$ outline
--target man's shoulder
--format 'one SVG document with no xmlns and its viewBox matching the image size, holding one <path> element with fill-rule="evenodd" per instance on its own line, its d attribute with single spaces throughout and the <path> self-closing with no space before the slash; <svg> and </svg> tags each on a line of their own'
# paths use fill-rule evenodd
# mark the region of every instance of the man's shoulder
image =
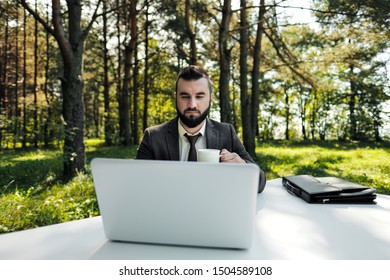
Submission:
<svg viewBox="0 0 390 280">
<path fill-rule="evenodd" d="M 229 123 L 225 123 L 221 122 L 211 119 L 209 119 L 210 123 L 214 129 L 221 130 L 231 130 L 232 126 L 233 125 Z"/>
<path fill-rule="evenodd" d="M 177 120 L 176 118 L 167 122 L 153 126 L 147 128 L 146 131 L 150 133 L 159 133 L 167 131 L 173 127 L 175 126 L 175 122 L 177 125 Z"/>
</svg>

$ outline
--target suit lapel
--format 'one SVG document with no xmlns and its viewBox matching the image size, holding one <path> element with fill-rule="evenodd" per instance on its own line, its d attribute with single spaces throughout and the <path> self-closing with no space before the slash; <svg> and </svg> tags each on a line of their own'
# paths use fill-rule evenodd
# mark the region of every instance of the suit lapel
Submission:
<svg viewBox="0 0 390 280">
<path fill-rule="evenodd" d="M 167 148 L 170 160 L 179 160 L 179 145 L 178 126 L 178 118 L 174 118 L 170 123 L 168 128 L 168 132 L 166 136 L 166 140 Z"/>
<path fill-rule="evenodd" d="M 214 125 L 209 118 L 208 120 L 207 118 L 206 133 L 206 142 L 207 148 L 212 149 L 219 149 L 219 132 L 218 130 L 214 129 Z"/>
<path fill-rule="evenodd" d="M 170 160 L 179 160 L 179 146 L 178 123 L 178 118 L 176 117 L 169 123 L 168 130 L 166 136 L 166 140 L 167 148 Z M 207 118 L 206 133 L 206 142 L 207 148 L 212 149 L 220 149 L 219 144 L 219 130 L 214 129 L 214 125 L 211 120 Z"/>
</svg>

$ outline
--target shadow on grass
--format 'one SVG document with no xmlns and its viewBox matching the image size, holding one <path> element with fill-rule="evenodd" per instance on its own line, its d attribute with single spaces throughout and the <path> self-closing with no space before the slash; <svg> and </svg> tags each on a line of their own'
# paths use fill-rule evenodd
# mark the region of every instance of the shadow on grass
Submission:
<svg viewBox="0 0 390 280">
<path fill-rule="evenodd" d="M 34 188 L 42 187 L 43 185 L 48 186 L 57 182 L 58 180 L 58 176 L 62 171 L 62 153 L 57 150 L 45 150 L 45 151 L 34 149 L 29 149 L 27 150 L 16 150 L 1 152 L 2 162 L 0 165 L 0 193 L 6 193 L 15 192 L 16 189 L 21 190 L 26 190 L 33 187 Z"/>
<path fill-rule="evenodd" d="M 316 160 L 312 162 L 305 164 L 299 163 L 304 160 L 305 154 L 289 156 L 274 156 L 258 154 L 257 155 L 256 161 L 265 173 L 268 179 L 272 179 L 290 175 L 299 175 L 306 174 L 314 176 L 331 176 L 329 169 L 336 170 L 331 166 L 342 162 L 345 160 L 343 156 L 330 157 L 328 156 L 318 156 Z M 273 169 L 273 166 L 279 167 L 284 166 L 283 170 L 283 174 Z"/>
<path fill-rule="evenodd" d="M 344 161 L 344 157 L 342 156 L 331 157 L 327 156 L 320 156 L 317 160 L 311 163 L 298 166 L 294 169 L 294 174 L 300 175 L 301 174 L 308 174 L 314 176 L 320 177 L 331 176 L 330 170 L 338 172 L 341 170 L 335 169 L 333 165 L 340 163 Z"/>
<path fill-rule="evenodd" d="M 102 145 L 100 146 L 94 147 L 90 149 L 86 152 L 86 159 L 87 165 L 89 165 L 92 159 L 97 157 L 108 158 L 125 158 L 130 159 L 135 157 L 138 146 L 131 146 L 127 147 L 123 146 L 106 146 Z"/>
<path fill-rule="evenodd" d="M 327 141 L 311 140 L 273 140 L 269 141 L 264 141 L 266 142 L 259 141 L 257 147 L 273 147 L 277 148 L 280 147 L 287 148 L 320 147 L 331 150 L 354 150 L 358 148 L 380 148 L 384 150 L 390 154 L 390 142 L 386 141 L 380 142 L 358 141 L 343 141 L 331 140 Z"/>
<path fill-rule="evenodd" d="M 13 193 L 17 190 L 24 191 L 34 187 L 34 193 L 38 193 L 57 183 L 65 183 L 62 173 L 63 165 L 63 155 L 61 150 L 50 150 L 28 149 L 26 150 L 17 150 L 1 151 L 0 153 L 2 160 L 0 164 L 0 194 Z M 88 173 L 90 162 L 93 158 L 98 157 L 123 158 L 134 158 L 137 147 L 135 146 L 128 147 L 116 146 L 109 147 L 102 145 L 97 145 L 92 147 L 87 147 L 86 156 L 86 169 Z"/>
</svg>

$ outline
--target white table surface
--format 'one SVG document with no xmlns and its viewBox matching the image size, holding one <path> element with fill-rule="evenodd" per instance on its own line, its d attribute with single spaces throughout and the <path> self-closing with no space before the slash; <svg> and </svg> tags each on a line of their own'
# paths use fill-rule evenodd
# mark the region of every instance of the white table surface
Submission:
<svg viewBox="0 0 390 280">
<path fill-rule="evenodd" d="M 376 205 L 333 205 L 309 204 L 302 200 L 289 194 L 281 184 L 281 179 L 269 180 L 264 192 L 258 195 L 258 199 L 256 221 L 252 247 L 247 250 L 205 248 L 113 242 L 106 239 L 103 230 L 101 217 L 92 218 L 0 235 L 0 259 L 22 259 L 26 260 L 35 259 L 72 259 L 76 260 L 87 259 L 136 259 L 140 260 L 155 259 L 218 259 L 222 260 L 231 259 L 265 259 L 280 260 L 284 259 L 301 260 L 305 259 L 318 260 L 361 259 L 365 260 L 374 259 L 390 260 L 390 196 L 378 195 Z"/>
</svg>

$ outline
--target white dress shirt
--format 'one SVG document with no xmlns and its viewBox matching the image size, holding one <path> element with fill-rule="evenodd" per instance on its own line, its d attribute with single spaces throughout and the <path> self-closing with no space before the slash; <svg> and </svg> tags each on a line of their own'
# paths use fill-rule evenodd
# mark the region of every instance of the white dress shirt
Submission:
<svg viewBox="0 0 390 280">
<path fill-rule="evenodd" d="M 202 135 L 197 139 L 196 145 L 195 143 L 196 150 L 200 149 L 204 149 L 207 148 L 205 132 L 206 130 L 206 122 L 205 120 L 201 128 L 198 133 L 194 134 L 191 134 L 186 131 L 182 125 L 180 121 L 180 119 L 178 119 L 179 144 L 179 157 L 180 161 L 188 161 L 188 155 L 190 148 L 190 144 L 188 140 L 185 136 L 186 132 L 189 136 L 200 134 Z"/>
</svg>

